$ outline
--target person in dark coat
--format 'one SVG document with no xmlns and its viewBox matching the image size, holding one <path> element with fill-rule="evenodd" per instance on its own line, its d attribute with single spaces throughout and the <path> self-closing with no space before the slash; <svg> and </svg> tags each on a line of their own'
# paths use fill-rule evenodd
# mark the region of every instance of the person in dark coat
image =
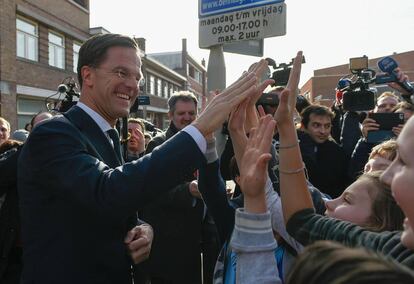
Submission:
<svg viewBox="0 0 414 284">
<path fill-rule="evenodd" d="M 151 255 L 144 265 L 144 269 L 148 273 L 152 283 L 202 283 L 201 277 L 202 273 L 200 253 L 203 252 L 203 273 L 204 283 L 211 283 L 215 262 L 218 254 L 219 246 L 216 241 L 217 237 L 215 225 L 207 214 L 205 205 L 198 190 L 197 172 L 191 171 L 184 171 L 180 184 L 174 187 L 170 191 L 159 196 L 156 201 L 143 208 L 140 212 L 142 219 L 151 224 L 155 232 Z M 196 118 L 198 101 L 192 93 L 185 91 L 181 91 L 172 95 L 168 101 L 170 124 L 166 131 L 154 137 L 148 144 L 146 153 L 150 153 L 159 146 L 168 141 L 182 129 L 193 122 Z M 164 173 L 160 172 L 158 176 L 162 177 Z"/>
<path fill-rule="evenodd" d="M 343 150 L 330 136 L 331 131 L 332 121 L 334 115 L 327 107 L 318 105 L 311 105 L 303 110 L 301 114 L 302 118 L 302 128 L 303 132 L 299 133 L 299 142 L 303 160 L 307 170 L 310 182 L 318 189 L 334 198 L 338 197 L 348 185 L 347 168 L 348 163 Z"/>
</svg>

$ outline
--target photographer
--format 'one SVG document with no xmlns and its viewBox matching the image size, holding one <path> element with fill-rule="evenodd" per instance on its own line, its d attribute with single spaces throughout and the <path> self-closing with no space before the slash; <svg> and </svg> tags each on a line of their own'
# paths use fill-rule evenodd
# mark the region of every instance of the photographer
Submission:
<svg viewBox="0 0 414 284">
<path fill-rule="evenodd" d="M 377 100 L 377 103 L 373 111 L 373 113 L 391 113 L 396 106 L 399 102 L 399 98 L 397 96 L 390 92 L 385 92 L 379 96 Z M 374 119 L 367 117 L 362 123 L 362 129 L 361 129 L 363 137 L 366 139 L 368 135 L 368 131 L 374 131 L 379 130 L 379 125 Z"/>
<path fill-rule="evenodd" d="M 372 118 L 366 117 L 362 123 L 361 132 L 362 134 L 355 147 L 350 159 L 349 168 L 348 172 L 351 179 L 356 179 L 359 174 L 363 171 L 365 165 L 368 160 L 369 155 L 372 149 L 377 143 L 373 143 L 367 139 L 369 131 L 377 131 L 380 129 L 380 125 Z M 376 105 L 372 113 L 391 113 L 396 106 L 399 102 L 399 98 L 391 92 L 385 92 L 378 97 Z M 399 127 L 394 127 L 392 131 L 396 137 L 402 129 L 402 125 L 397 126 Z"/>
</svg>

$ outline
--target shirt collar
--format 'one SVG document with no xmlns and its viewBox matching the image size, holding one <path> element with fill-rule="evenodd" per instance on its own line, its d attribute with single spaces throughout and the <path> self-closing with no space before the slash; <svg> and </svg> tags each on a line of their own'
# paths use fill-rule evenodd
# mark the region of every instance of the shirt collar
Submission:
<svg viewBox="0 0 414 284">
<path fill-rule="evenodd" d="M 99 114 L 86 105 L 81 102 L 78 101 L 76 105 L 87 113 L 95 122 L 104 133 L 109 130 L 112 129 L 113 129 L 107 121 Z"/>
</svg>

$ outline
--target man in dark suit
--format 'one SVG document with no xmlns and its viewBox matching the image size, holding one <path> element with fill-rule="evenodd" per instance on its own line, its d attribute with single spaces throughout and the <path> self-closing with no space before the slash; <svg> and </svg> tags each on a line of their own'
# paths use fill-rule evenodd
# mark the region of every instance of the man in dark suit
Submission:
<svg viewBox="0 0 414 284">
<path fill-rule="evenodd" d="M 197 177 L 195 171 L 188 171 L 179 184 L 166 193 L 162 194 L 153 202 L 144 207 L 140 212 L 140 217 L 151 225 L 154 230 L 154 239 L 150 257 L 144 264 L 143 268 L 149 274 L 152 284 L 187 283 L 202 283 L 202 273 L 206 283 L 211 283 L 219 248 L 214 223 L 206 214 L 204 203 L 198 190 Z M 168 100 L 170 124 L 166 131 L 157 135 L 149 143 L 145 153 L 150 153 L 157 147 L 163 144 L 196 119 L 198 102 L 194 94 L 188 91 L 181 91 L 173 94 Z M 203 251 L 203 270 L 201 270 L 201 248 L 209 244 L 208 250 Z M 160 173 L 161 178 L 164 173 Z"/>
<path fill-rule="evenodd" d="M 178 184 L 184 173 L 197 168 L 204 160 L 206 145 L 205 136 L 211 133 L 221 125 L 231 110 L 248 97 L 265 88 L 270 81 L 258 84 L 258 79 L 267 65 L 264 60 L 215 98 L 199 118 L 150 154 L 138 160 L 121 166 L 122 162 L 117 134 L 113 128 L 117 119 L 128 115 L 130 107 L 137 97 L 141 78 L 141 62 L 134 39 L 110 33 L 93 37 L 85 42 L 79 51 L 78 76 L 82 94 L 78 104 L 62 116 L 58 116 L 35 127 L 22 150 L 18 163 L 18 189 L 20 201 L 24 253 L 22 283 L 131 283 L 131 254 L 136 262 L 142 261 L 150 244 L 151 233 L 144 227 L 136 227 L 135 212 L 164 192 Z M 159 173 L 165 173 L 160 179 Z"/>
</svg>

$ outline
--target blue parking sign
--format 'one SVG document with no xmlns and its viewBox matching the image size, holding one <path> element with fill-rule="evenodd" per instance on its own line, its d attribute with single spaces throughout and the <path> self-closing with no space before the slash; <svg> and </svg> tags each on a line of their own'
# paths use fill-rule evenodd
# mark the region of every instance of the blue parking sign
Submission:
<svg viewBox="0 0 414 284">
<path fill-rule="evenodd" d="M 199 18 L 220 14 L 251 8 L 272 4 L 285 2 L 283 0 L 199 0 Z"/>
</svg>

